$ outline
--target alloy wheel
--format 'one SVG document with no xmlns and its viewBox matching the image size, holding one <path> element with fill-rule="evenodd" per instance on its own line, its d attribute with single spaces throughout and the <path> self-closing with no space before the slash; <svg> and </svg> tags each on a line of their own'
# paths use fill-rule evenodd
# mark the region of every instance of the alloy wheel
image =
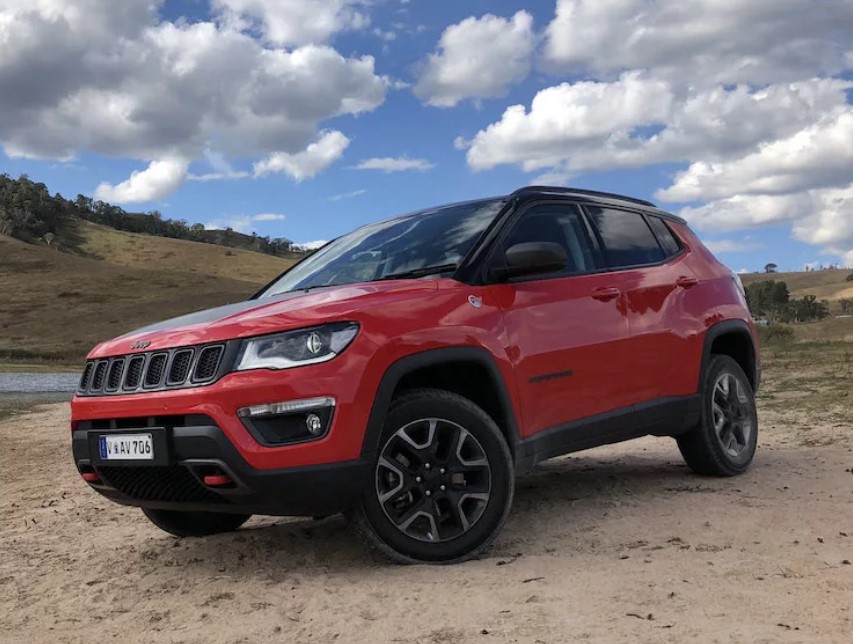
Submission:
<svg viewBox="0 0 853 644">
<path fill-rule="evenodd" d="M 409 423 L 397 430 L 385 444 L 378 460 L 375 473 L 377 497 L 385 515 L 398 530 L 415 540 L 433 543 L 451 540 L 467 532 L 481 517 L 489 501 L 492 483 L 491 468 L 484 449 L 476 437 L 463 427 L 453 422 L 438 418 L 423 418 Z"/>
<path fill-rule="evenodd" d="M 745 386 L 734 374 L 727 372 L 722 372 L 716 380 L 711 401 L 714 430 L 720 445 L 726 454 L 732 458 L 739 458 L 748 448 L 755 425 L 753 410 L 748 392 Z"/>
</svg>

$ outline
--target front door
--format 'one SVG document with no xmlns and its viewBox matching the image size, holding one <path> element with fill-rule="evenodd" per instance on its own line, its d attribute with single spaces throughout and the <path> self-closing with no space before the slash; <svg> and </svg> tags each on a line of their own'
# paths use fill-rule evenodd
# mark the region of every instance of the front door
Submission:
<svg viewBox="0 0 853 644">
<path fill-rule="evenodd" d="M 604 272 L 604 260 L 593 233 L 584 216 L 576 206 L 564 201 L 534 204 L 520 216 L 499 249 L 504 251 L 516 243 L 548 241 L 563 245 L 569 260 L 565 270 L 558 273 L 525 278 L 492 287 L 504 313 L 508 351 L 515 367 L 521 406 L 522 434 L 527 437 L 553 427 L 630 406 L 630 394 L 623 385 L 627 365 L 625 349 L 629 335 L 625 296 L 616 286 L 611 274 Z"/>
</svg>

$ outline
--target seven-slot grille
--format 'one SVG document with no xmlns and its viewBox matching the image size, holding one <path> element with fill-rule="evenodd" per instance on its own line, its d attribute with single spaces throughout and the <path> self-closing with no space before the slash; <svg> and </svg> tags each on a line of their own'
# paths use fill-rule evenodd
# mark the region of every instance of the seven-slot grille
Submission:
<svg viewBox="0 0 853 644">
<path fill-rule="evenodd" d="M 78 395 L 93 396 L 120 393 L 132 393 L 203 385 L 212 382 L 219 374 L 225 347 L 221 344 L 204 346 L 180 348 L 169 350 L 135 354 L 91 361 L 87 362 L 78 389 Z"/>
</svg>

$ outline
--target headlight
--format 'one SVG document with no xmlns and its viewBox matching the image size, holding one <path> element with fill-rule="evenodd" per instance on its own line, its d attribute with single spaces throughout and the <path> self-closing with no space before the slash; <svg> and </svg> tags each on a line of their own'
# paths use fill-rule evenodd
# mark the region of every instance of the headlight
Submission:
<svg viewBox="0 0 853 644">
<path fill-rule="evenodd" d="M 321 326 L 244 340 L 235 370 L 243 370 L 263 368 L 276 369 L 284 369 L 330 361 L 346 348 L 356 336 L 359 326 L 355 323 L 335 323 Z"/>
</svg>

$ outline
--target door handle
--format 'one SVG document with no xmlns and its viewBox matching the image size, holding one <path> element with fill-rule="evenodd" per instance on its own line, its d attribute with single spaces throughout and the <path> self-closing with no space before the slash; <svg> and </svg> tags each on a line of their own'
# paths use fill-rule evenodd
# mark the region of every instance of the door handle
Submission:
<svg viewBox="0 0 853 644">
<path fill-rule="evenodd" d="M 597 300 L 604 302 L 610 301 L 618 297 L 621 293 L 619 289 L 614 287 L 605 287 L 603 288 L 599 288 L 593 291 L 591 297 Z"/>
<path fill-rule="evenodd" d="M 697 277 L 684 276 L 680 276 L 676 281 L 677 285 L 682 288 L 688 289 L 698 285 L 699 281 Z"/>
</svg>

